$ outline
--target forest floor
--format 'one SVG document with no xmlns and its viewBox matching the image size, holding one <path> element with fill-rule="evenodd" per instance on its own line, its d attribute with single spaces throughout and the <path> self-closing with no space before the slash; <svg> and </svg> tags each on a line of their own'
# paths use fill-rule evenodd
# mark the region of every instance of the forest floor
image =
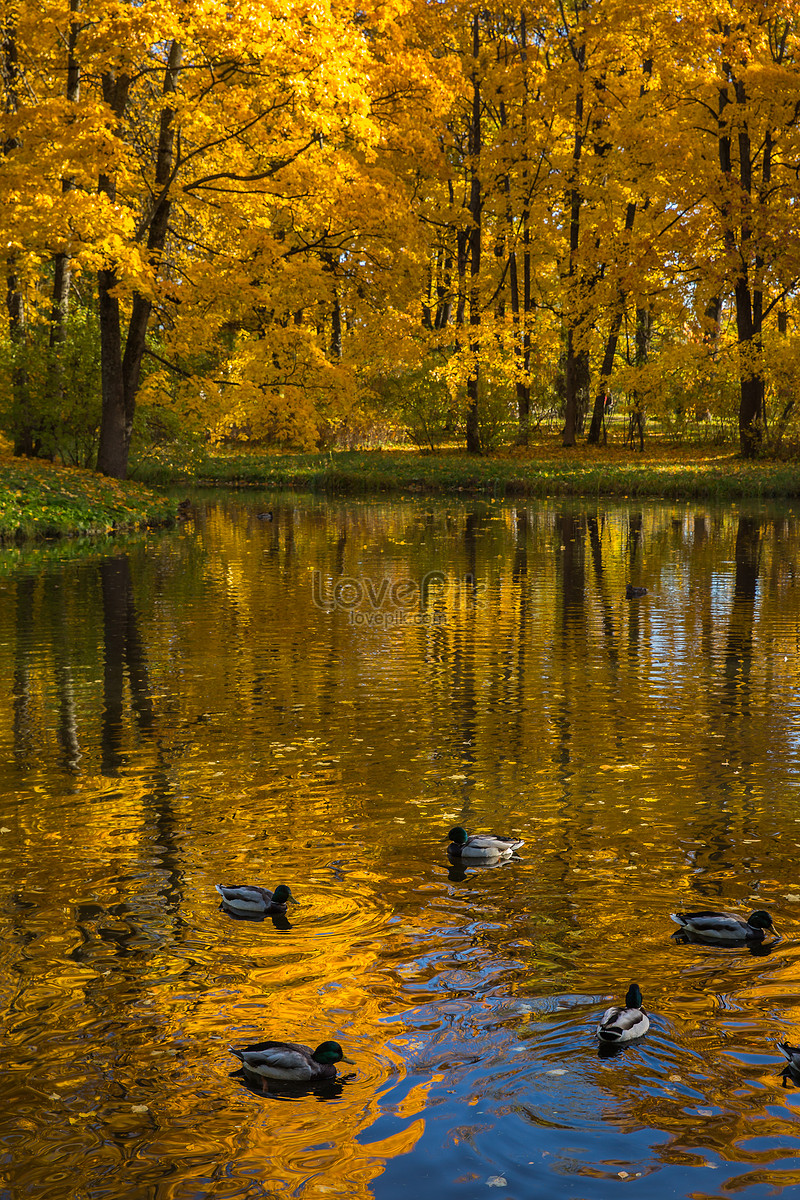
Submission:
<svg viewBox="0 0 800 1200">
<path fill-rule="evenodd" d="M 451 448 L 434 454 L 407 449 L 285 453 L 258 452 L 244 448 L 206 450 L 187 468 L 161 453 L 156 461 L 138 461 L 135 479 L 123 483 L 83 470 L 14 457 L 0 446 L 0 541 L 114 533 L 172 523 L 178 515 L 178 498 L 164 488 L 243 487 L 349 494 L 464 493 L 495 497 L 606 496 L 679 499 L 704 498 L 728 501 L 790 498 L 800 496 L 800 460 L 742 460 L 731 445 L 647 440 L 643 452 L 619 445 L 562 447 L 556 434 L 525 448 L 513 447 L 479 458 Z"/>
</svg>

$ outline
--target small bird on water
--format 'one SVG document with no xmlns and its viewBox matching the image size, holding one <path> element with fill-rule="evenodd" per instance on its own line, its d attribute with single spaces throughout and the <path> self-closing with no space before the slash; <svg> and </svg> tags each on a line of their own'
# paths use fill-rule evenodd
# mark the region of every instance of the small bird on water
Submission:
<svg viewBox="0 0 800 1200">
<path fill-rule="evenodd" d="M 285 913 L 289 902 L 297 903 L 288 886 L 283 884 L 278 885 L 273 891 L 254 885 L 218 885 L 214 885 L 222 900 L 222 905 L 232 912 L 241 915 L 258 916 L 273 913 Z"/>
<path fill-rule="evenodd" d="M 274 1041 L 265 1041 L 240 1048 L 230 1047 L 231 1052 L 241 1061 L 244 1073 L 261 1081 L 264 1094 L 270 1080 L 282 1083 L 310 1084 L 336 1078 L 336 1064 L 343 1061 L 353 1066 L 352 1060 L 345 1057 L 341 1045 L 335 1041 L 327 1040 L 313 1050 L 306 1045 Z"/>
<path fill-rule="evenodd" d="M 678 912 L 670 914 L 672 920 L 681 926 L 681 931 L 694 939 L 713 944 L 734 944 L 749 941 L 760 942 L 765 939 L 767 931 L 775 932 L 771 916 L 764 910 L 756 910 L 746 919 L 732 913 L 708 910 L 710 911 Z"/>
<path fill-rule="evenodd" d="M 800 1079 L 800 1046 L 793 1046 L 788 1043 L 777 1043 L 778 1047 L 787 1058 L 787 1062 L 781 1070 L 781 1073 L 791 1073 L 796 1079 Z"/>
<path fill-rule="evenodd" d="M 448 850 L 450 856 L 482 859 L 503 858 L 508 857 L 525 844 L 523 839 L 492 834 L 480 835 L 468 835 L 463 827 L 458 826 L 450 830 L 448 836 L 450 843 Z"/>
<path fill-rule="evenodd" d="M 604 1013 L 596 1032 L 600 1041 L 607 1044 L 616 1044 L 632 1040 L 641 1036 L 649 1029 L 650 1021 L 642 1005 L 642 995 L 638 984 L 632 982 L 625 997 L 625 1005 L 612 1007 Z"/>
</svg>

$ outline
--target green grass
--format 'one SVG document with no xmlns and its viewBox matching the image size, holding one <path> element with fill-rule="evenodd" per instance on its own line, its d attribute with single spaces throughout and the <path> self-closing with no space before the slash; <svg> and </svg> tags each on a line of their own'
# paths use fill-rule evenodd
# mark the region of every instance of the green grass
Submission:
<svg viewBox="0 0 800 1200">
<path fill-rule="evenodd" d="M 176 501 L 138 483 L 122 482 L 99 476 L 89 471 L 58 467 L 45 461 L 0 456 L 0 540 L 5 542 L 76 535 L 100 535 L 175 522 Z"/>
<path fill-rule="evenodd" d="M 800 462 L 743 461 L 732 450 L 708 446 L 678 446 L 653 443 L 642 455 L 620 447 L 575 447 L 565 451 L 554 439 L 525 450 L 513 450 L 482 458 L 455 451 L 432 455 L 409 451 L 358 451 L 306 454 L 223 452 L 207 455 L 197 477 L 181 476 L 182 481 L 200 485 L 249 486 L 345 494 L 425 492 L 436 493 L 464 492 L 499 497 L 570 495 L 574 496 L 705 497 L 731 500 L 748 497 L 793 497 L 800 494 Z M 166 482 L 165 474 L 151 482 Z M 171 475 L 168 482 L 178 482 L 178 476 Z"/>
<path fill-rule="evenodd" d="M 497 498 L 571 496 L 575 497 L 706 498 L 723 500 L 790 498 L 800 495 L 800 461 L 743 461 L 729 448 L 650 441 L 643 455 L 619 446 L 562 448 L 556 438 L 542 439 L 532 448 L 507 450 L 488 457 L 472 457 L 455 449 L 434 455 L 405 450 L 316 453 L 257 453 L 237 451 L 206 452 L 194 469 L 164 460 L 145 477 L 145 482 L 118 482 L 93 473 L 0 454 L 0 542 L 72 535 L 104 535 L 173 523 L 177 512 L 176 500 L 153 489 L 176 485 L 274 488 L 349 495 L 430 493 L 478 495 Z"/>
</svg>

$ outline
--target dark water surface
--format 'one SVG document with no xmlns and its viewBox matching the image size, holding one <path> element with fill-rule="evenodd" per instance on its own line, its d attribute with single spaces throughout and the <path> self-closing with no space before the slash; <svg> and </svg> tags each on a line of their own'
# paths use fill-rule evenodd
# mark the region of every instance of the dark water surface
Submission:
<svg viewBox="0 0 800 1200">
<path fill-rule="evenodd" d="M 426 1200 L 604 1198 L 631 1184 L 649 1198 L 767 1197 L 800 1184 L 800 1086 L 781 1075 L 777 1041 L 800 1042 L 800 525 L 790 509 L 718 509 L 707 504 L 521 505 L 414 498 L 360 503 L 251 495 L 199 497 L 193 519 L 175 532 L 103 545 L 70 544 L 0 552 L 0 942 L 3 1084 L 0 1100 L 0 1197 L 154 1200 L 296 1196 Z M 335 1037 L 355 1064 L 338 1084 L 305 1095 L 262 1095 L 243 1084 L 228 1046 L 270 1037 L 312 1043 Z M 765 954 L 673 943 L 670 911 L 692 907 L 768 908 L 781 935 Z M 288 883 L 299 901 L 289 924 L 235 920 L 219 909 L 215 882 Z M 518 862 L 464 870 L 447 863 L 445 833 L 455 823 L 524 837 Z M 602 1058 L 593 1032 L 600 1013 L 638 980 L 653 1022 L 646 1038 Z M 625 601 L 626 581 L 649 588 L 644 600 Z"/>
</svg>

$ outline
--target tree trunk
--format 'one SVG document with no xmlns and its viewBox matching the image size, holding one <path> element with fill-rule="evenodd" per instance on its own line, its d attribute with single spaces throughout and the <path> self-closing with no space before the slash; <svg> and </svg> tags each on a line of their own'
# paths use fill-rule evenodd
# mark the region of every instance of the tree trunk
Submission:
<svg viewBox="0 0 800 1200">
<path fill-rule="evenodd" d="M 118 280 L 114 265 L 98 270 L 99 330 L 100 334 L 102 409 L 96 471 L 117 478 L 126 478 L 130 434 L 126 417 L 122 367 L 122 343 L 119 301 L 115 290 Z M 126 106 L 130 80 L 126 74 L 116 78 L 108 72 L 102 79 L 104 98 L 117 118 L 121 118 Z M 101 174 L 98 181 L 98 190 L 106 195 L 113 204 L 116 198 L 116 185 L 112 177 Z"/>
<path fill-rule="evenodd" d="M 597 389 L 590 428 L 587 440 L 588 444 L 599 444 L 602 429 L 605 441 L 605 422 L 606 400 L 608 393 L 608 382 L 613 371 L 615 355 L 626 302 L 626 293 L 621 288 L 618 293 L 617 306 L 613 314 L 601 368 L 601 378 Z M 632 201 L 627 204 L 624 229 L 626 235 L 630 233 L 634 225 L 637 203 Z"/>
<path fill-rule="evenodd" d="M 624 299 L 620 295 L 620 300 L 612 319 L 612 323 L 606 343 L 603 361 L 601 368 L 600 377 L 593 408 L 592 419 L 587 439 L 588 444 L 599 444 L 601 431 L 605 442 L 605 422 L 606 402 L 608 395 L 608 381 L 612 373 L 620 329 L 622 321 Z"/>
<path fill-rule="evenodd" d="M 652 314 L 649 310 L 642 307 L 637 307 L 636 312 L 635 347 L 635 365 L 640 366 L 648 361 L 652 329 Z M 625 444 L 633 446 L 634 440 L 638 435 L 640 451 L 643 451 L 644 435 L 644 430 L 646 415 L 641 396 L 635 390 L 632 397 L 633 402 Z"/>
<path fill-rule="evenodd" d="M 530 210 L 528 155 L 528 111 L 527 32 L 526 15 L 524 11 L 520 15 L 520 52 L 523 65 L 522 118 L 522 180 L 523 198 L 520 218 L 522 231 L 522 317 L 520 313 L 519 274 L 516 250 L 512 249 L 509 266 L 512 302 L 513 323 L 515 330 L 514 350 L 516 361 L 516 390 L 518 427 L 517 444 L 528 445 L 530 436 L 530 360 L 531 348 L 530 319 L 531 309 Z M 510 191 L 510 181 L 507 175 L 507 182 Z"/>
<path fill-rule="evenodd" d="M 16 113 L 18 106 L 17 90 L 20 83 L 20 70 L 15 26 L 10 15 L 3 24 L 0 66 L 5 84 L 5 113 Z M 10 341 L 17 345 L 24 345 L 27 332 L 26 308 L 17 272 L 16 256 L 12 251 L 6 259 L 6 303 Z M 15 416 L 21 418 L 28 408 L 26 396 L 28 382 L 27 371 L 17 363 L 12 374 L 11 383 Z M 32 424 L 17 418 L 14 434 L 14 453 L 18 455 L 29 455 L 34 453 L 34 433 Z M 19 139 L 9 136 L 4 139 L 2 147 L 4 157 L 19 148 Z"/>
<path fill-rule="evenodd" d="M 124 354 L 121 358 L 120 309 L 112 291 L 117 281 L 115 269 L 111 267 L 99 272 L 101 350 L 103 403 L 97 471 L 118 478 L 126 478 L 131 435 L 143 357 L 152 305 L 151 300 L 138 292 L 134 293 Z M 152 210 L 144 226 L 148 231 L 147 244 L 151 266 L 156 270 L 165 245 L 171 208 L 170 189 L 174 168 L 175 110 L 165 104 L 161 117 L 155 174 L 156 191 Z M 107 75 L 103 80 L 105 97 L 119 118 L 124 111 L 130 81 L 124 75 L 116 81 Z M 165 96 L 176 93 L 183 52 L 180 43 L 172 41 L 162 90 Z M 113 181 L 102 176 L 99 188 L 113 199 L 115 190 Z"/>
<path fill-rule="evenodd" d="M 479 15 L 477 11 L 473 17 L 473 72 L 472 76 L 473 92 L 470 137 L 471 146 L 469 213 L 471 218 L 470 241 L 470 271 L 471 281 L 469 295 L 470 350 L 472 361 L 467 386 L 466 442 L 468 453 L 478 453 L 482 451 L 479 416 L 480 372 L 480 341 L 479 332 L 481 321 L 478 279 L 481 265 L 482 233 L 482 206 L 481 183 L 479 174 L 481 147 L 481 93 L 478 73 L 480 44 L 479 35 Z"/>
<path fill-rule="evenodd" d="M 765 388 L 761 335 L 763 304 L 760 277 L 763 261 L 754 249 L 749 219 L 750 203 L 727 201 L 722 206 L 725 248 L 729 259 L 739 263 L 738 274 L 733 284 L 739 356 L 740 399 L 739 406 L 740 452 L 744 458 L 755 458 L 763 444 Z M 752 195 L 752 147 L 747 125 L 744 121 L 731 120 L 727 111 L 733 103 L 732 93 L 738 107 L 745 109 L 747 98 L 744 83 L 736 78 L 731 63 L 724 63 L 724 69 L 730 86 L 724 85 L 718 89 L 718 152 L 720 169 L 723 179 L 730 182 L 734 181 L 732 128 L 738 126 L 738 191 L 749 199 Z M 768 135 L 763 152 L 763 180 L 768 185 L 771 171 L 771 143 Z M 752 261 L 755 269 L 755 283 L 751 277 L 750 265 Z"/>
<path fill-rule="evenodd" d="M 583 118 L 584 114 L 583 77 L 585 66 L 585 47 L 582 43 L 577 48 L 575 55 L 578 74 L 575 104 L 575 123 L 572 162 L 572 177 L 567 199 L 569 208 L 569 237 L 568 260 L 566 275 L 567 292 L 566 313 L 565 409 L 562 442 L 564 447 L 574 446 L 579 423 L 580 381 L 583 370 L 575 344 L 575 336 L 579 321 L 578 305 L 573 294 L 578 270 L 577 259 L 580 236 L 580 222 L 582 199 L 579 183 L 579 176 L 583 142 Z"/>
<path fill-rule="evenodd" d="M 434 328 L 439 331 L 447 326 L 450 319 L 452 307 L 451 293 L 453 260 L 449 250 L 445 249 L 440 251 L 437 267 L 437 284 L 436 288 L 437 300 L 437 305 Z M 443 270 L 440 264 L 443 256 Z"/>
<path fill-rule="evenodd" d="M 343 347 L 342 338 L 342 314 L 340 298 L 338 290 L 334 291 L 332 314 L 331 319 L 332 324 L 331 331 L 331 357 L 337 360 L 341 360 Z"/>
<path fill-rule="evenodd" d="M 65 323 L 68 313 L 71 282 L 71 256 L 67 250 L 54 254 L 53 263 L 53 284 L 49 342 L 51 354 L 48 384 L 48 395 L 53 411 L 60 412 L 63 405 L 63 367 L 59 350 L 65 339 Z M 76 49 L 80 28 L 78 17 L 81 0 L 70 0 L 71 17 L 67 47 L 68 52 L 66 98 L 69 105 L 77 105 L 80 99 L 80 68 L 76 53 Z M 75 189 L 75 177 L 65 176 L 62 180 L 62 195 L 67 195 Z M 73 120 L 69 116 L 68 123 Z"/>
<path fill-rule="evenodd" d="M 343 349 L 343 315 L 341 305 L 340 292 L 337 280 L 337 272 L 338 260 L 336 255 L 332 253 L 325 253 L 321 256 L 324 266 L 324 270 L 332 276 L 331 292 L 332 296 L 331 315 L 331 324 L 329 344 L 329 352 L 332 359 L 337 361 L 341 360 Z"/>
</svg>

